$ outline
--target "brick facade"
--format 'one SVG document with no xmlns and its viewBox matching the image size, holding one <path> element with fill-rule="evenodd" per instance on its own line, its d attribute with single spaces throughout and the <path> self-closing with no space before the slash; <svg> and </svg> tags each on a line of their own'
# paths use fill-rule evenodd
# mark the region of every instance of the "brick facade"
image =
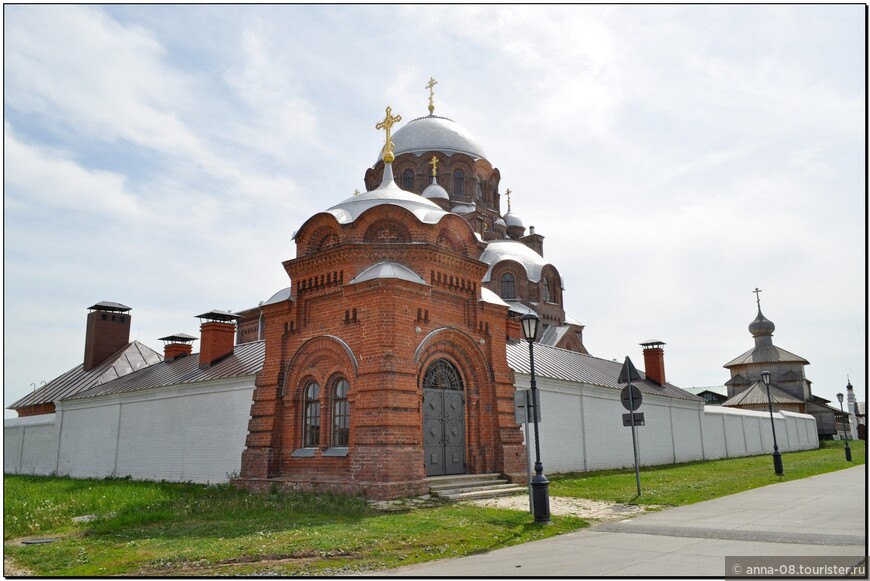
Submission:
<svg viewBox="0 0 870 581">
<path fill-rule="evenodd" d="M 459 369 L 464 387 L 466 467 L 468 473 L 497 472 L 523 478 L 525 457 L 522 436 L 513 415 L 513 373 L 507 365 L 505 352 L 507 308 L 481 301 L 480 282 L 488 267 L 478 259 L 483 249 L 465 219 L 445 213 L 436 224 L 424 223 L 400 205 L 384 203 L 364 211 L 353 223 L 341 224 L 328 212 L 312 216 L 297 233 L 297 256 L 283 264 L 294 286 L 291 299 L 262 306 L 266 351 L 264 368 L 257 378 L 239 484 L 254 489 L 311 490 L 361 494 L 371 498 L 393 498 L 426 493 L 423 447 L 422 378 L 430 363 L 446 358 Z M 349 440 L 346 446 L 335 445 L 334 421 L 338 411 L 335 389 L 342 379 L 348 382 Z M 422 279 L 382 278 L 352 282 L 364 270 L 384 260 L 405 266 Z M 314 405 L 306 400 L 306 388 L 314 383 L 320 388 Z M 307 425 L 318 423 L 319 439 L 306 441 Z"/>
</svg>

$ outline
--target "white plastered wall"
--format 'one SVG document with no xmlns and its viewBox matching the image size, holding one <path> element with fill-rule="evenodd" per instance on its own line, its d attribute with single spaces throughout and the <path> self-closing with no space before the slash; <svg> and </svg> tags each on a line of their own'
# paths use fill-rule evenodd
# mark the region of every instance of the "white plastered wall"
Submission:
<svg viewBox="0 0 870 581">
<path fill-rule="evenodd" d="M 546 473 L 559 473 L 630 467 L 634 464 L 632 448 L 631 428 L 622 426 L 622 414 L 628 412 L 622 406 L 619 389 L 558 380 L 544 377 L 536 379 L 541 409 L 540 433 L 542 462 Z M 637 428 L 640 465 L 656 465 L 771 453 L 773 446 L 769 413 L 716 406 L 705 407 L 702 402 L 646 394 L 638 411 L 644 413 L 645 425 Z M 811 415 L 781 412 L 773 414 L 777 432 L 777 443 L 781 452 L 818 448 L 815 420 Z M 515 377 L 517 389 L 529 389 L 529 375 L 517 373 Z M 532 451 L 534 447 L 534 436 L 530 429 Z"/>
<path fill-rule="evenodd" d="M 108 396 L 58 402 L 57 413 L 49 417 L 19 418 L 4 421 L 4 469 L 5 473 L 56 474 L 78 477 L 130 476 L 137 479 L 184 481 L 211 483 L 224 482 L 239 471 L 247 433 L 254 378 L 247 377 L 174 386 Z"/>
</svg>

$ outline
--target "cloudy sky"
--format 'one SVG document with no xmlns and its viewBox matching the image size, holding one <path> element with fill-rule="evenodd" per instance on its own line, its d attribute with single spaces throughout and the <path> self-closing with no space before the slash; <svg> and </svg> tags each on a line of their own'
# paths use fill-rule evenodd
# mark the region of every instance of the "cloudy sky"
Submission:
<svg viewBox="0 0 870 581">
<path fill-rule="evenodd" d="M 463 124 L 481 143 L 512 194 L 513 211 L 545 237 L 545 255 L 564 275 L 566 312 L 586 325 L 585 344 L 594 356 L 643 361 L 639 341 L 664 340 L 667 378 L 681 387 L 721 385 L 730 377 L 722 365 L 754 345 L 746 327 L 756 315 L 754 287 L 761 287 L 762 312 L 776 324 L 774 343 L 811 361 L 807 373 L 816 394 L 833 400 L 849 376 L 862 400 L 866 384 L 865 18 L 863 6 L 177 6 L 4 6 L 4 405 L 82 361 L 87 307 L 104 299 L 132 306 L 133 338 L 162 351 L 158 337 L 177 332 L 199 335 L 195 315 L 211 309 L 238 310 L 254 306 L 289 284 L 280 262 L 296 255 L 291 233 L 309 216 L 363 189 L 363 175 L 378 155 L 383 136 L 373 129 L 388 104 L 407 121 L 427 114 L 427 79 L 436 77 L 436 112 Z"/>
</svg>

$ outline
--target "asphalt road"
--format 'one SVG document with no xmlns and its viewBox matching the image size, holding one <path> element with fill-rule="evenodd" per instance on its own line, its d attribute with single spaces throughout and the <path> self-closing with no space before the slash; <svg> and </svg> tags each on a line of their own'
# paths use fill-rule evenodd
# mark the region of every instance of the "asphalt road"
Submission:
<svg viewBox="0 0 870 581">
<path fill-rule="evenodd" d="M 382 576 L 444 576 L 463 577 L 600 576 L 725 577 L 727 567 L 734 567 L 734 557 L 778 556 L 796 559 L 813 556 L 841 556 L 856 564 L 866 557 L 866 469 L 862 465 L 804 479 L 776 484 L 712 500 L 644 515 L 623 521 L 606 523 L 573 533 L 473 556 L 410 566 L 376 573 Z"/>
</svg>

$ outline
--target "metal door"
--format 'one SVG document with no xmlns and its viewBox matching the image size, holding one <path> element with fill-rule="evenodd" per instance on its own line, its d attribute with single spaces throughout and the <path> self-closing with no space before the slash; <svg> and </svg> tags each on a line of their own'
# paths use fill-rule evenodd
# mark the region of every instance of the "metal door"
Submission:
<svg viewBox="0 0 870 581">
<path fill-rule="evenodd" d="M 424 450 L 427 476 L 453 474 L 461 474 L 465 472 L 464 409 L 464 400 L 462 392 L 433 389 L 424 389 L 423 399 L 424 403 L 423 423 L 424 427 Z"/>
<path fill-rule="evenodd" d="M 426 476 L 456 474 L 465 474 L 464 395 L 458 373 L 450 363 L 440 359 L 429 368 L 424 379 L 423 400 L 423 421 L 425 466 Z"/>
</svg>

